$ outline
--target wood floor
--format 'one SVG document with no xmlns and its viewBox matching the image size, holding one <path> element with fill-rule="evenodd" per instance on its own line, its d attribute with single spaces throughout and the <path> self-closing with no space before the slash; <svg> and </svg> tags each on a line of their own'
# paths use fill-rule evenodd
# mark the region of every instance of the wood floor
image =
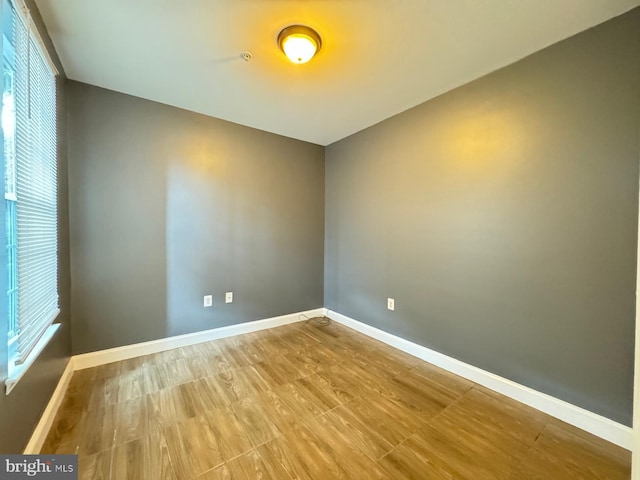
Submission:
<svg viewBox="0 0 640 480">
<path fill-rule="evenodd" d="M 76 372 L 44 446 L 42 453 L 79 453 L 80 479 L 285 479 L 426 479 L 497 480 L 630 479 L 630 453 L 541 413 L 335 323 L 325 326 L 312 321 L 205 343 Z"/>
</svg>

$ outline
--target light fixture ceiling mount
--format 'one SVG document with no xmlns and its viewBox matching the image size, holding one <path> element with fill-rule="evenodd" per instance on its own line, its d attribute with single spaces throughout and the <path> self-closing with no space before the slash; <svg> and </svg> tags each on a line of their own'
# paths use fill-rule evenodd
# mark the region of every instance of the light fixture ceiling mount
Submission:
<svg viewBox="0 0 640 480">
<path fill-rule="evenodd" d="M 292 25 L 282 29 L 278 35 L 277 40 L 279 47 L 288 58 L 294 63 L 302 64 L 311 60 L 320 49 L 322 43 L 319 34 L 311 28 L 303 25 Z"/>
</svg>

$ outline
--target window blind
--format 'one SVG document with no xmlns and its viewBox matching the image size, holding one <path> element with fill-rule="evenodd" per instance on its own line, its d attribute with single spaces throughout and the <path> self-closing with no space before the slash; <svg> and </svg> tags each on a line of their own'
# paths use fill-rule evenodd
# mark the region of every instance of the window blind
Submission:
<svg viewBox="0 0 640 480">
<path fill-rule="evenodd" d="M 15 140 L 16 213 L 17 249 L 17 331 L 13 340 L 16 344 L 14 359 L 15 365 L 24 362 L 29 353 L 59 313 L 58 294 L 57 223 L 57 171 L 56 72 L 51 69 L 48 55 L 41 49 L 42 42 L 30 22 L 29 16 L 22 10 L 23 6 L 14 4 L 12 14 L 15 49 L 15 107 L 16 117 Z"/>
</svg>

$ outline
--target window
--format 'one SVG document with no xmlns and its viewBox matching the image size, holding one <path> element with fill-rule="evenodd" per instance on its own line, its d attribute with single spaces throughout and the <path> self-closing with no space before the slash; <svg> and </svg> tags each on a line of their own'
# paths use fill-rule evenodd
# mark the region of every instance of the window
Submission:
<svg viewBox="0 0 640 480">
<path fill-rule="evenodd" d="M 7 256 L 8 348 L 9 353 L 7 391 L 11 388 L 41 350 L 54 330 L 51 326 L 58 314 L 57 204 L 56 71 L 48 57 L 36 29 L 32 24 L 28 12 L 20 0 L 3 0 L 3 76 L 2 127 L 4 142 L 5 192 L 5 224 Z"/>
</svg>

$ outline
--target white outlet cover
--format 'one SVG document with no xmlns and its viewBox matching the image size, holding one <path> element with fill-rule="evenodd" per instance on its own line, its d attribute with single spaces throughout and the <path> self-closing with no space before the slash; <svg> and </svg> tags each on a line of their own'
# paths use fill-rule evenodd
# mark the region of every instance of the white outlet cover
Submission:
<svg viewBox="0 0 640 480">
<path fill-rule="evenodd" d="M 203 303 L 204 307 L 211 307 L 212 305 L 212 295 L 206 295 L 205 297 L 204 295 Z"/>
<path fill-rule="evenodd" d="M 395 308 L 395 302 L 393 298 L 388 298 L 387 301 L 387 306 L 388 310 L 389 310 L 393 311 Z"/>
<path fill-rule="evenodd" d="M 232 303 L 233 301 L 233 292 L 226 292 L 225 297 L 225 303 Z"/>
</svg>

